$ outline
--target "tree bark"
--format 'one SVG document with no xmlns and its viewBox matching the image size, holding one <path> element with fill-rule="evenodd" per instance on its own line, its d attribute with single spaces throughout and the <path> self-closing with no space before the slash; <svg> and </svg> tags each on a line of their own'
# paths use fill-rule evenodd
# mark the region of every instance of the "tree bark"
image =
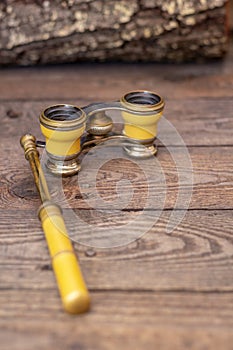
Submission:
<svg viewBox="0 0 233 350">
<path fill-rule="evenodd" d="M 155 61 L 172 61 L 177 62 L 220 57 L 227 51 L 226 0 L 112 0 L 56 0 L 52 1 L 32 0 L 5 0 L 0 3 L 0 65 L 7 65 L 13 64 L 26 65 L 94 60 Z"/>
</svg>

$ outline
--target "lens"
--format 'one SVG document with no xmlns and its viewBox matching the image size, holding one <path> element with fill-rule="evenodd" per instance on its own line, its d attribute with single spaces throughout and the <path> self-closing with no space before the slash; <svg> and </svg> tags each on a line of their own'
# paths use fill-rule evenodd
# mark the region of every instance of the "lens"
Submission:
<svg viewBox="0 0 233 350">
<path fill-rule="evenodd" d="M 150 92 L 146 91 L 134 91 L 136 92 L 131 92 L 125 95 L 124 98 L 125 101 L 131 104 L 146 105 L 155 105 L 161 102 L 161 98 L 160 96 Z"/>
<path fill-rule="evenodd" d="M 83 115 L 83 112 L 77 107 L 69 105 L 57 105 L 47 108 L 44 112 L 44 116 L 49 119 L 55 121 L 70 121 L 78 119 Z"/>
</svg>

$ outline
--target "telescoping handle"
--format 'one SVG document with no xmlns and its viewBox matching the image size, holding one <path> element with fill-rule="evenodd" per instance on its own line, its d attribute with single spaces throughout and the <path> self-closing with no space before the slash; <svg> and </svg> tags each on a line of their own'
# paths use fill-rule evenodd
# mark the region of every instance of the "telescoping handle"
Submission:
<svg viewBox="0 0 233 350">
<path fill-rule="evenodd" d="M 33 135 L 27 134 L 22 137 L 20 141 L 25 153 L 25 158 L 29 161 L 36 185 L 42 201 L 42 204 L 39 210 L 39 216 L 46 239 L 52 260 L 52 264 L 63 304 L 66 311 L 73 314 L 76 314 L 84 312 L 88 310 L 90 303 L 90 298 L 73 247 L 69 238 L 60 207 L 56 204 L 52 202 L 40 162 L 38 152 L 36 148 L 36 140 Z"/>
<path fill-rule="evenodd" d="M 52 265 L 56 278 L 61 297 L 64 307 L 67 312 L 75 314 L 87 311 L 90 303 L 90 298 L 72 245 L 68 237 L 64 221 L 59 207 L 55 203 L 47 202 L 49 203 L 44 203 L 39 211 L 39 215 L 45 235 L 52 260 Z"/>
</svg>

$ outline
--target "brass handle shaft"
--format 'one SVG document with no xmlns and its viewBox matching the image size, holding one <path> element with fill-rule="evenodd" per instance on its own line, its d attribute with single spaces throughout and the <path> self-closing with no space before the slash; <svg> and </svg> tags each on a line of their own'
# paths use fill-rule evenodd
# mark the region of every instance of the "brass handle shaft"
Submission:
<svg viewBox="0 0 233 350">
<path fill-rule="evenodd" d="M 34 177 L 35 182 L 41 198 L 42 204 L 39 212 L 39 216 L 46 239 L 52 260 L 52 264 L 53 268 L 64 307 L 67 312 L 75 314 L 87 311 L 90 304 L 90 298 L 72 245 L 67 232 L 60 207 L 56 204 L 52 202 L 44 175 L 41 166 L 39 159 L 39 155 L 36 146 L 36 140 L 34 136 L 27 134 L 22 137 L 20 141 L 25 153 L 25 157 L 29 161 Z"/>
</svg>

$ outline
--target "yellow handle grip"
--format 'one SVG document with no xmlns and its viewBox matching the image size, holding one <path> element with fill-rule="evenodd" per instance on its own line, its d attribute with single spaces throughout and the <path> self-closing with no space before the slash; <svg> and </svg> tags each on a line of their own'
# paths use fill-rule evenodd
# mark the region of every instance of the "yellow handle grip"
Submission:
<svg viewBox="0 0 233 350">
<path fill-rule="evenodd" d="M 52 202 L 48 202 L 43 204 L 39 212 L 39 215 L 45 235 L 52 260 L 52 265 L 56 278 L 61 297 L 64 307 L 67 312 L 75 314 L 84 312 L 88 310 L 90 303 L 90 297 L 83 278 L 76 256 L 69 238 L 67 232 L 60 208 Z"/>
</svg>

